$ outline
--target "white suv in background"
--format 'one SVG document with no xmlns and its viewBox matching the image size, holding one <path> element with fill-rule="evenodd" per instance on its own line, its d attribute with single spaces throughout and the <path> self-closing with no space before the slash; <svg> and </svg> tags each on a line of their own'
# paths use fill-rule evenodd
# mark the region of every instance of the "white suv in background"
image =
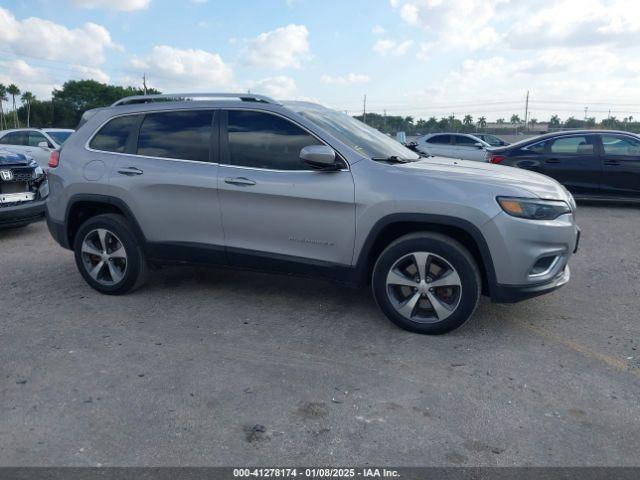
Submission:
<svg viewBox="0 0 640 480">
<path fill-rule="evenodd" d="M 491 145 L 474 136 L 469 134 L 455 133 L 436 133 L 424 135 L 417 140 L 417 150 L 426 155 L 437 156 L 484 162 L 486 161 L 486 148 Z"/>
<path fill-rule="evenodd" d="M 41 167 L 45 168 L 49 160 L 51 150 L 60 148 L 67 139 L 75 130 L 67 129 L 48 128 L 44 129 L 30 128 L 22 128 L 16 129 L 0 131 L 0 147 L 8 151 L 25 155 L 34 158 Z"/>
</svg>

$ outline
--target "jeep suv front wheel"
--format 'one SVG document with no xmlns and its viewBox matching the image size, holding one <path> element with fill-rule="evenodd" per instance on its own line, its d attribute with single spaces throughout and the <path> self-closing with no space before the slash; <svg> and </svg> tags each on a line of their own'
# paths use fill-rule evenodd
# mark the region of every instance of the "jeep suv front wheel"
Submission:
<svg viewBox="0 0 640 480">
<path fill-rule="evenodd" d="M 375 264 L 372 281 L 373 292 L 378 305 L 391 321 L 403 328 L 410 331 L 427 334 L 439 334 L 448 332 L 459 327 L 469 319 L 477 306 L 481 289 L 480 273 L 474 259 L 465 247 L 455 240 L 444 235 L 424 232 L 406 235 L 392 242 L 382 253 Z"/>
<path fill-rule="evenodd" d="M 115 295 L 127 293 L 141 284 L 144 279 L 146 271 L 146 265 L 144 255 L 135 238 L 127 221 L 123 216 L 115 214 L 102 214 L 89 219 L 82 224 L 75 237 L 74 246 L 75 259 L 78 268 L 85 281 L 92 287 L 102 293 Z"/>
</svg>

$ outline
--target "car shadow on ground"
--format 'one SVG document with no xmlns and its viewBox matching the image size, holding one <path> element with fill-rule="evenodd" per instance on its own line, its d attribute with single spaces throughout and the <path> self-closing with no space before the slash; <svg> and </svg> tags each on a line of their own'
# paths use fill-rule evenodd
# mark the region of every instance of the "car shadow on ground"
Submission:
<svg viewBox="0 0 640 480">
<path fill-rule="evenodd" d="M 0 241 L 12 239 L 28 234 L 30 230 L 31 224 L 26 226 L 16 227 L 0 227 Z"/>
<path fill-rule="evenodd" d="M 219 298 L 239 298 L 247 300 L 240 308 L 249 307 L 252 302 L 264 309 L 264 317 L 271 318 L 274 312 L 304 307 L 306 316 L 326 317 L 328 313 L 333 312 L 335 321 L 346 319 L 351 322 L 363 323 L 363 327 L 387 329 L 419 337 L 419 335 L 404 331 L 392 324 L 378 308 L 369 286 L 361 287 L 354 287 L 325 280 L 300 276 L 215 267 L 168 266 L 150 272 L 147 283 L 134 295 L 162 295 L 179 290 L 189 291 L 193 294 Z M 479 335 L 486 335 L 504 328 L 504 323 L 501 319 L 513 306 L 492 304 L 488 297 L 481 297 L 476 311 L 471 319 L 459 329 L 449 333 L 447 337 L 454 336 L 473 337 Z"/>
</svg>

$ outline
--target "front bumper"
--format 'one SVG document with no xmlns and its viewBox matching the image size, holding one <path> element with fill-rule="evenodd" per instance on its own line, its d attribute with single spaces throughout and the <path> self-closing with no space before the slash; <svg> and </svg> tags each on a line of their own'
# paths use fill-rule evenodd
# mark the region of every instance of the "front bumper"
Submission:
<svg viewBox="0 0 640 480">
<path fill-rule="evenodd" d="M 492 295 L 492 301 L 498 303 L 514 303 L 548 293 L 558 289 L 568 283 L 571 275 L 568 264 L 557 276 L 550 281 L 544 283 L 533 285 L 497 285 L 495 290 Z"/>
<path fill-rule="evenodd" d="M 45 217 L 45 213 L 46 199 L 33 202 L 30 202 L 13 206 L 0 208 L 0 228 L 6 228 L 22 226 L 41 220 Z"/>
</svg>

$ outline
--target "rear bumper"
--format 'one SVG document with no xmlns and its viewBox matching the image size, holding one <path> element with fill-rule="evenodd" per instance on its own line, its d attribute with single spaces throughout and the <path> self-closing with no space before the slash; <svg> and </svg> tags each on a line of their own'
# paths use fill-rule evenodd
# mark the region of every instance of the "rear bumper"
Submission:
<svg viewBox="0 0 640 480">
<path fill-rule="evenodd" d="M 568 264 L 559 274 L 551 280 L 540 284 L 519 286 L 509 285 L 502 285 L 498 284 L 492 297 L 492 301 L 498 303 L 514 303 L 548 293 L 558 289 L 568 283 L 571 275 Z"/>
<path fill-rule="evenodd" d="M 21 226 L 41 220 L 45 217 L 45 210 L 46 200 L 40 200 L 40 201 L 25 203 L 21 205 L 0 208 L 0 228 L 7 228 Z"/>
<path fill-rule="evenodd" d="M 58 244 L 65 248 L 70 249 L 64 223 L 57 222 L 51 219 L 52 218 L 47 214 L 46 220 L 48 229 L 51 235 Z"/>
</svg>

